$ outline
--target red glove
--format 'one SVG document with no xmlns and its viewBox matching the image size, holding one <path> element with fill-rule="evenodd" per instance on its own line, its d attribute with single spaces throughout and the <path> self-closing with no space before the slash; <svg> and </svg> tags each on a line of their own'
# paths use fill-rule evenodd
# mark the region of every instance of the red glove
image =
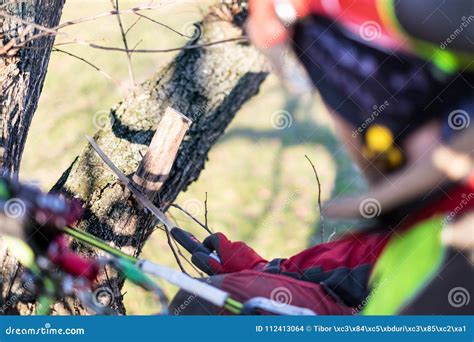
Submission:
<svg viewBox="0 0 474 342">
<path fill-rule="evenodd" d="M 67 273 L 77 277 L 83 277 L 92 282 L 95 280 L 99 272 L 99 267 L 97 263 L 92 260 L 87 259 L 80 256 L 69 249 L 64 235 L 60 235 L 51 243 L 48 249 L 48 257 L 54 264 L 62 269 Z"/>
<path fill-rule="evenodd" d="M 352 234 L 329 243 L 323 243 L 303 251 L 288 259 L 275 259 L 266 264 L 262 271 L 272 273 L 284 275 L 304 281 L 320 284 L 334 297 L 351 307 L 359 305 L 368 295 L 368 282 L 372 268 L 389 238 L 390 232 L 380 232 L 382 233 Z"/>
<path fill-rule="evenodd" d="M 200 269 L 210 275 L 217 274 L 232 273 L 244 270 L 254 269 L 258 270 L 263 268 L 267 261 L 260 256 L 251 248 L 243 242 L 231 242 L 223 233 L 216 233 L 210 235 L 203 241 L 203 245 L 211 251 L 216 253 L 208 254 L 199 251 L 192 254 L 192 262 Z M 215 258 L 216 254 L 220 261 L 220 262 Z"/>
</svg>

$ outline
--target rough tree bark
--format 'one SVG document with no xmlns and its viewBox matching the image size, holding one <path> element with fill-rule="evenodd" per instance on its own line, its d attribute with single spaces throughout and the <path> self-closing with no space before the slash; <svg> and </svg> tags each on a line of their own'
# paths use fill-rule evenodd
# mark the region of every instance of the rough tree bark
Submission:
<svg viewBox="0 0 474 342">
<path fill-rule="evenodd" d="M 8 48 L 12 42 L 19 44 L 30 36 L 39 33 L 38 29 L 28 26 L 26 22 L 35 23 L 45 27 L 53 27 L 58 25 L 65 0 L 32 0 L 23 2 L 9 4 L 3 9 L 8 15 L 20 18 L 23 22 L 0 16 L 0 49 L 3 53 L 0 57 L 0 111 L 1 115 L 0 150 L 0 166 L 4 173 L 13 174 L 18 172 L 22 154 L 29 127 L 39 100 L 48 66 L 51 50 L 54 40 L 54 36 L 45 36 L 31 41 L 22 49 Z M 0 0 L 0 6 L 7 4 L 11 0 Z"/>
<path fill-rule="evenodd" d="M 240 41 L 207 47 L 181 51 L 173 62 L 159 70 L 151 79 L 136 88 L 131 95 L 110 111 L 110 123 L 94 135 L 96 141 L 126 175 L 132 176 L 136 170 L 164 110 L 169 106 L 188 116 L 193 122 L 180 148 L 172 170 L 159 192 L 147 193 L 156 204 L 165 211 L 180 192 L 185 190 L 191 182 L 195 181 L 204 167 L 208 152 L 224 131 L 242 105 L 258 92 L 259 87 L 267 75 L 264 59 L 253 47 Z M 60 179 L 54 189 L 66 192 L 83 200 L 86 208 L 84 218 L 77 226 L 121 248 L 131 255 L 139 255 L 145 243 L 157 224 L 156 220 L 140 208 L 133 197 L 104 166 L 90 147 L 86 146 L 82 152 Z M 213 9 L 198 26 L 202 33 L 198 41 L 189 43 L 203 43 L 241 36 L 241 27 L 245 12 L 237 4 L 241 1 L 226 1 Z M 113 308 L 121 313 L 125 313 L 120 292 L 123 281 L 110 269 L 100 275 L 99 286 L 109 286 L 114 294 Z M 57 313 L 88 314 L 87 310 L 74 299 L 57 302 L 54 308 Z M 97 256 L 98 252 L 76 243 L 74 247 L 87 256 Z"/>
<path fill-rule="evenodd" d="M 0 16 L 0 158 L 0 172 L 5 175 L 16 175 L 19 169 L 20 163 L 30 124 L 37 106 L 42 89 L 54 40 L 54 36 L 46 36 L 26 44 L 25 48 L 19 49 L 10 48 L 15 44 L 19 44 L 32 35 L 40 32 L 25 22 L 32 22 L 47 27 L 56 26 L 59 22 L 65 0 L 32 0 L 8 4 L 11 0 L 0 0 L 0 9 L 9 15 L 20 19 L 24 22 Z M 8 302 L 11 291 L 12 279 L 14 279 L 18 269 L 17 262 L 9 256 L 3 246 L 0 246 L 0 265 L 2 272 L 2 279 L 0 293 L 1 313 L 8 309 L 4 302 Z"/>
</svg>

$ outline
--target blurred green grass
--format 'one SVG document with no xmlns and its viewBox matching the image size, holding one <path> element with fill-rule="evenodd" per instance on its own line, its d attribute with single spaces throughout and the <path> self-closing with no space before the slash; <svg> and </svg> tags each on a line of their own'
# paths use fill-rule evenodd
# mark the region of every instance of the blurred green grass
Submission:
<svg viewBox="0 0 474 342">
<path fill-rule="evenodd" d="M 200 179 L 179 196 L 176 202 L 204 222 L 204 201 L 207 191 L 208 201 L 208 223 L 211 230 L 224 232 L 233 240 L 244 240 L 266 258 L 286 257 L 320 241 L 316 233 L 319 217 L 317 205 L 317 184 L 305 154 L 315 163 L 322 185 L 322 201 L 338 193 L 357 191 L 361 186 L 357 172 L 334 137 L 328 116 L 316 97 L 303 99 L 297 102 L 288 99 L 275 77 L 271 76 L 265 82 L 259 94 L 248 102 L 213 149 Z M 83 136 L 94 132 L 94 114 L 109 108 L 122 98 L 130 87 L 126 56 L 122 53 L 92 49 L 82 45 L 72 44 L 59 47 L 89 60 L 120 82 L 119 87 L 83 62 L 58 52 L 53 53 L 41 100 L 30 131 L 22 164 L 21 175 L 23 179 L 38 181 L 45 190 L 52 186 L 85 144 Z M 71 37 L 112 46 L 121 46 L 121 38 L 115 17 L 109 17 L 67 28 L 68 36 L 58 37 L 58 42 L 70 41 Z M 165 23 L 178 30 L 188 30 L 191 24 L 201 17 L 206 1 L 180 1 L 182 3 L 146 13 L 150 16 Z M 162 48 L 179 46 L 185 43 L 185 39 L 142 19 L 130 32 L 130 46 L 139 41 L 142 48 Z M 129 314 L 149 314 L 159 311 L 153 296 L 127 283 L 124 289 L 126 306 Z M 62 21 L 93 15 L 110 10 L 110 2 L 106 0 L 85 1 L 69 0 L 65 6 Z M 134 71 L 138 82 L 145 80 L 162 65 L 174 57 L 174 53 L 160 54 L 137 54 L 133 56 Z M 176 267 L 163 233 L 157 230 L 143 249 L 143 256 L 159 263 Z M 170 212 L 180 226 L 191 231 L 200 238 L 205 238 L 204 230 L 173 207 Z M 291 124 L 283 129 L 275 129 L 276 112 L 287 110 L 291 115 Z M 136 6 L 137 1 L 120 1 L 121 8 Z M 134 22 L 135 16 L 123 16 L 126 26 Z M 170 296 L 177 290 L 164 284 Z"/>
</svg>

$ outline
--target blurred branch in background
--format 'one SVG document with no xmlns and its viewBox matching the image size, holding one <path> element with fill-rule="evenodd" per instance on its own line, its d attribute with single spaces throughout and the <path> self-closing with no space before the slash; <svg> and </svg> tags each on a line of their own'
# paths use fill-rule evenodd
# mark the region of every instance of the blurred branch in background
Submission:
<svg viewBox="0 0 474 342">
<path fill-rule="evenodd" d="M 249 40 L 245 37 L 237 37 L 233 38 L 225 39 L 199 44 L 187 44 L 180 47 L 163 49 L 126 49 L 118 47 L 100 45 L 98 44 L 87 42 L 76 39 L 68 42 L 59 43 L 54 46 L 60 46 L 64 45 L 77 44 L 86 45 L 92 48 L 110 51 L 126 52 L 131 53 L 162 53 L 178 51 L 195 49 L 217 45 L 225 43 L 236 42 L 244 42 Z"/>
<path fill-rule="evenodd" d="M 67 51 L 59 49 L 60 48 L 54 47 L 53 46 L 52 52 L 60 52 L 77 59 L 85 63 L 90 66 L 95 70 L 102 74 L 105 77 L 110 80 L 119 88 L 120 88 L 120 83 L 115 79 L 107 73 L 91 62 L 86 59 Z"/>
<path fill-rule="evenodd" d="M 174 3 L 175 1 L 167 2 L 156 5 L 150 5 L 122 10 L 118 9 L 118 0 L 111 0 L 115 10 L 93 16 L 75 19 L 51 28 L 46 27 L 10 14 L 4 11 L 0 11 L 0 17 L 21 23 L 26 27 L 32 27 L 40 32 L 29 36 L 19 42 L 15 39 L 10 40 L 7 45 L 0 50 L 0 56 L 11 54 L 10 50 L 16 51 L 21 48 L 32 48 L 27 46 L 31 41 L 47 36 L 63 35 L 68 38 L 72 38 L 69 41 L 56 44 L 56 46 L 74 44 L 79 44 L 88 46 L 94 48 L 115 51 L 125 52 L 129 61 L 129 71 L 131 79 L 134 79 L 131 58 L 131 53 L 157 53 L 177 51 L 184 49 L 192 49 L 224 43 L 236 41 L 245 41 L 248 39 L 242 36 L 200 44 L 189 44 L 179 47 L 164 49 L 138 49 L 134 48 L 130 49 L 127 38 L 127 34 L 138 22 L 138 18 L 130 27 L 125 30 L 121 19 L 121 14 L 134 14 L 167 28 L 178 35 L 185 38 L 197 40 L 198 36 L 188 36 L 166 25 L 140 13 L 140 11 L 148 11 L 162 7 L 167 4 Z M 106 46 L 85 41 L 80 39 L 74 38 L 60 30 L 68 27 L 90 21 L 92 21 L 112 15 L 116 16 L 118 21 L 124 48 L 110 46 Z"/>
<path fill-rule="evenodd" d="M 325 232 L 324 219 L 321 202 L 321 184 L 315 165 L 307 155 L 305 155 L 305 157 L 308 161 L 310 164 L 312 168 L 317 182 L 318 188 L 318 197 L 317 201 L 319 213 L 320 222 L 320 226 L 319 226 L 321 238 L 321 243 L 325 242 L 324 241 Z M 331 237 L 333 236 L 332 234 Z"/>
<path fill-rule="evenodd" d="M 119 4 L 118 0 L 111 0 L 112 8 L 113 6 L 115 13 L 116 11 L 116 16 L 121 35 L 127 58 L 128 64 L 129 75 L 132 85 L 134 86 L 136 85 L 132 62 L 131 53 L 128 46 L 127 35 L 127 34 L 122 23 L 121 16 L 119 8 Z"/>
<path fill-rule="evenodd" d="M 224 131 L 242 105 L 255 95 L 267 74 L 264 59 L 250 46 L 242 43 L 242 29 L 238 24 L 243 20 L 233 20 L 238 16 L 245 16 L 245 10 L 231 2 L 227 1 L 210 9 L 203 21 L 192 26 L 202 29 L 198 36 L 194 35 L 184 46 L 172 49 L 130 49 L 123 20 L 120 16 L 120 32 L 124 48 L 109 47 L 77 39 L 62 29 L 112 15 L 118 15 L 157 8 L 163 4 L 120 10 L 116 1 L 116 9 L 105 13 L 72 20 L 60 25 L 56 23 L 47 25 L 12 13 L 0 17 L 9 20 L 20 27 L 33 27 L 33 31 L 20 42 L 16 41 L 5 55 L 16 49 L 40 55 L 45 53 L 44 47 L 39 42 L 60 36 L 88 46 L 126 53 L 131 72 L 131 54 L 137 52 L 161 52 L 183 50 L 170 63 L 163 66 L 147 81 L 138 86 L 119 104 L 110 110 L 109 119 L 95 136 L 96 140 L 126 174 L 136 170 L 140 155 L 148 144 L 165 108 L 171 106 L 190 117 L 194 123 L 180 149 L 174 166 L 162 189 L 149 196 L 165 211 L 180 192 L 199 177 L 211 148 Z M 65 172 L 54 188 L 84 200 L 85 214 L 78 227 L 106 240 L 131 255 L 139 255 L 145 243 L 156 227 L 156 220 L 137 205 L 129 193 L 112 177 L 100 168 L 89 148 L 85 148 L 77 159 Z M 10 284 L 11 294 L 26 301 L 11 308 L 12 312 L 33 311 L 35 298 L 29 298 L 16 279 L 17 269 L 12 269 L 10 274 L 5 272 L 4 282 Z M 99 285 L 110 287 L 115 297 L 112 305 L 115 310 L 124 313 L 121 291 L 123 280 L 112 272 L 104 272 L 99 279 Z M 74 299 L 64 300 L 55 304 L 56 313 L 87 314 L 87 310 Z M 64 52 L 70 56 L 83 62 L 97 71 L 102 70 L 96 63 L 69 51 Z M 89 255 L 98 253 L 77 245 L 79 252 Z M 231 13 L 222 20 L 217 13 Z M 218 46 L 222 42 L 228 42 L 225 47 Z"/>
</svg>

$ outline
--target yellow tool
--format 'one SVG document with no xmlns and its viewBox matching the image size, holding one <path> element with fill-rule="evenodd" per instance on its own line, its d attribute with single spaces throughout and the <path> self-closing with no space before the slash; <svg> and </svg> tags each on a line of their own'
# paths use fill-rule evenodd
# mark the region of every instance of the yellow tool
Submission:
<svg viewBox="0 0 474 342">
<path fill-rule="evenodd" d="M 403 164 L 404 159 L 401 151 L 394 143 L 394 139 L 393 134 L 390 129 L 383 125 L 376 124 L 369 127 L 365 136 L 365 145 L 363 149 L 364 155 L 375 163 L 379 167 L 384 169 L 391 170 L 398 168 Z"/>
</svg>

